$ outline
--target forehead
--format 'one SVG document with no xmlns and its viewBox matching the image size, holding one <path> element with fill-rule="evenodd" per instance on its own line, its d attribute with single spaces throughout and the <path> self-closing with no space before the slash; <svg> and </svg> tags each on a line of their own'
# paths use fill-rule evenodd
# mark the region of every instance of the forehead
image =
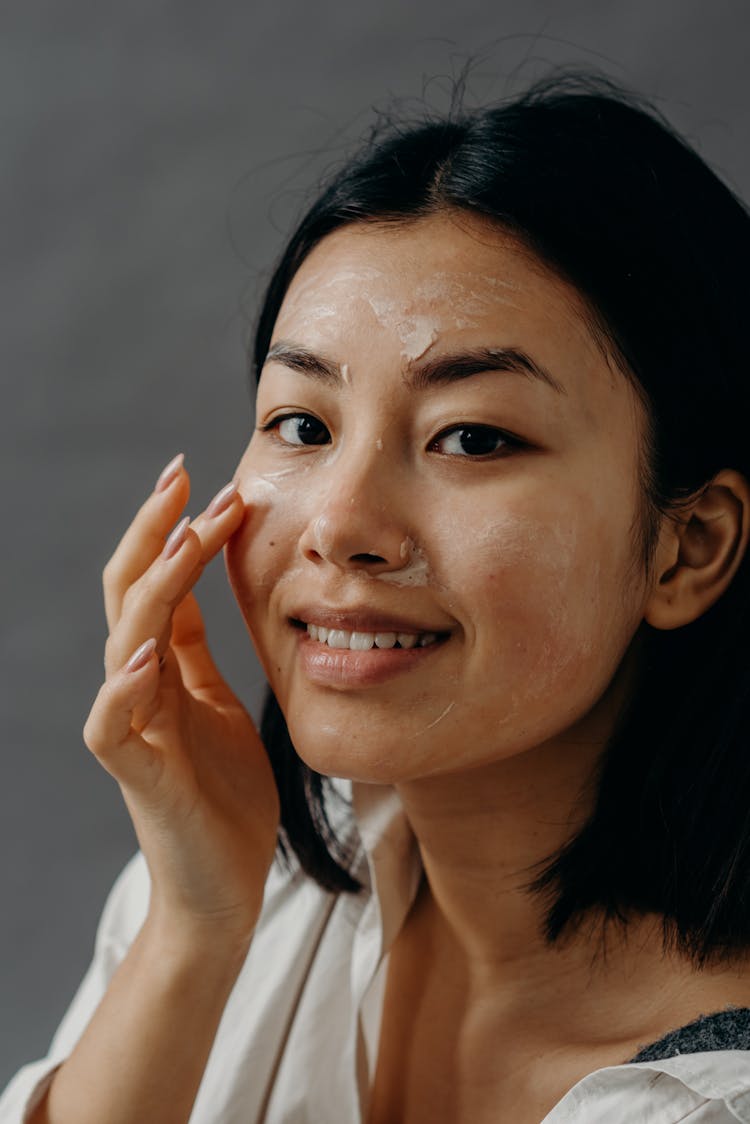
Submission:
<svg viewBox="0 0 750 1124">
<path fill-rule="evenodd" d="M 351 224 L 329 234 L 310 253 L 293 278 L 277 318 L 271 343 L 286 339 L 350 365 L 362 361 L 394 374 L 407 372 L 422 361 L 473 347 L 517 347 L 550 371 L 565 388 L 564 407 L 569 418 L 571 409 L 585 425 L 609 428 L 642 413 L 633 388 L 604 349 L 600 333 L 593 329 L 593 316 L 581 295 L 511 234 L 482 217 L 454 211 L 403 223 Z"/>
</svg>

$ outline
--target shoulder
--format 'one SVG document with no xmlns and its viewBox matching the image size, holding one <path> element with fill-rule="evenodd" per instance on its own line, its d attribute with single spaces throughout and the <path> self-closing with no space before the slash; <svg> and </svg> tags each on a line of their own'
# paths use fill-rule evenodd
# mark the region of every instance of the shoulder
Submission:
<svg viewBox="0 0 750 1124">
<path fill-rule="evenodd" d="M 578 1124 L 597 1124 L 601 1120 L 649 1120 L 659 1124 L 674 1124 L 687 1118 L 696 1124 L 750 1124 L 750 1052 L 743 1050 L 722 1050 L 678 1055 L 651 1061 L 606 1067 L 591 1073 L 576 1084 L 544 1119 L 543 1124 L 561 1124 L 574 1121 Z"/>
</svg>

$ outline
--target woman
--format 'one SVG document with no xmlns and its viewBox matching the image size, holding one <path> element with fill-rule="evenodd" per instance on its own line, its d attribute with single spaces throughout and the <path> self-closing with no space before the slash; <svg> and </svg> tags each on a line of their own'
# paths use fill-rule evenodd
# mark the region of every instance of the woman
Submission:
<svg viewBox="0 0 750 1124">
<path fill-rule="evenodd" d="M 181 456 L 170 462 L 106 567 L 107 675 L 84 729 L 87 745 L 119 782 L 142 847 L 113 888 L 100 924 L 94 961 L 44 1061 L 23 1069 L 0 1102 L 0 1121 L 472 1121 L 750 1121 L 750 880 L 748 684 L 743 645 L 749 611 L 746 278 L 750 224 L 743 208 L 705 165 L 653 115 L 600 82 L 550 82 L 499 108 L 385 132 L 334 177 L 292 237 L 268 290 L 256 336 L 257 426 L 234 479 L 193 523 L 182 517 L 190 486 Z M 224 547 L 230 581 L 271 686 L 260 737 L 211 662 L 192 589 L 206 563 Z"/>
</svg>

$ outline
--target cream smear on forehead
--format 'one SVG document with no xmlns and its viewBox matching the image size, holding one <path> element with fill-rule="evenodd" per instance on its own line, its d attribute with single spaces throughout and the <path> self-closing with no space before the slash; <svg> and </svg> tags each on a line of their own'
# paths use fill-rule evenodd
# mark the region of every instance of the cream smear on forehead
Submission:
<svg viewBox="0 0 750 1124">
<path fill-rule="evenodd" d="M 365 299 L 359 289 L 363 286 L 368 288 L 386 276 L 382 271 L 373 267 L 364 266 L 357 269 L 342 269 L 328 277 L 324 274 L 315 273 L 305 280 L 299 281 L 295 278 L 283 301 L 279 316 L 280 322 L 288 316 L 299 312 L 306 322 L 332 319 L 340 316 L 342 312 L 342 304 L 340 296 L 334 293 L 327 297 L 329 291 L 344 288 L 344 305 L 352 300 L 361 300 Z"/>
<path fill-rule="evenodd" d="M 401 356 L 407 362 L 414 362 L 427 353 L 442 332 L 479 326 L 491 307 L 499 304 L 515 307 L 511 296 L 518 291 L 518 286 L 509 281 L 484 273 L 438 271 L 415 287 L 407 300 L 393 298 L 393 278 L 387 273 L 373 267 L 339 270 L 330 277 L 317 273 L 295 285 L 285 299 L 279 319 L 299 312 L 307 323 L 340 317 L 347 304 L 363 301 L 368 304 L 380 325 L 397 336 L 401 343 Z M 350 382 L 349 367 L 346 363 L 345 382 Z M 343 301 L 336 291 L 343 288 Z"/>
<path fill-rule="evenodd" d="M 369 297 L 368 302 L 381 326 L 396 333 L 402 344 L 401 355 L 405 360 L 412 361 L 421 358 L 437 339 L 439 330 L 438 320 L 432 315 L 404 315 L 404 309 L 401 303 L 390 298 Z"/>
<path fill-rule="evenodd" d="M 516 291 L 516 286 L 491 276 L 482 274 L 438 272 L 416 287 L 412 298 L 407 305 L 390 297 L 374 295 L 366 298 L 380 325 L 396 333 L 402 344 L 401 355 L 407 362 L 414 362 L 427 353 L 442 332 L 479 326 L 490 307 L 498 303 L 510 305 L 509 294 Z"/>
<path fill-rule="evenodd" d="M 469 272 L 454 273 L 439 271 L 415 288 L 415 300 L 429 304 L 440 303 L 443 329 L 477 327 L 490 308 L 499 304 L 517 309 L 511 295 L 520 291 L 516 284 L 491 275 Z"/>
</svg>

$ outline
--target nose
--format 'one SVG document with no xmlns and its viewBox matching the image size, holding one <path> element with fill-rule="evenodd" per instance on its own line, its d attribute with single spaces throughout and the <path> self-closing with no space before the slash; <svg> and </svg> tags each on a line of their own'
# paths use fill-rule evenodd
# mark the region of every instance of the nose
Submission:
<svg viewBox="0 0 750 1124">
<path fill-rule="evenodd" d="M 382 462 L 383 454 L 378 452 L 379 461 L 375 464 L 369 458 L 354 465 L 354 455 L 329 466 L 330 477 L 318 502 L 313 504 L 311 514 L 299 541 L 300 551 L 307 560 L 317 564 L 329 563 L 342 569 L 364 569 L 373 574 L 401 569 L 409 562 L 411 541 L 405 521 L 402 517 L 403 487 Z"/>
</svg>

